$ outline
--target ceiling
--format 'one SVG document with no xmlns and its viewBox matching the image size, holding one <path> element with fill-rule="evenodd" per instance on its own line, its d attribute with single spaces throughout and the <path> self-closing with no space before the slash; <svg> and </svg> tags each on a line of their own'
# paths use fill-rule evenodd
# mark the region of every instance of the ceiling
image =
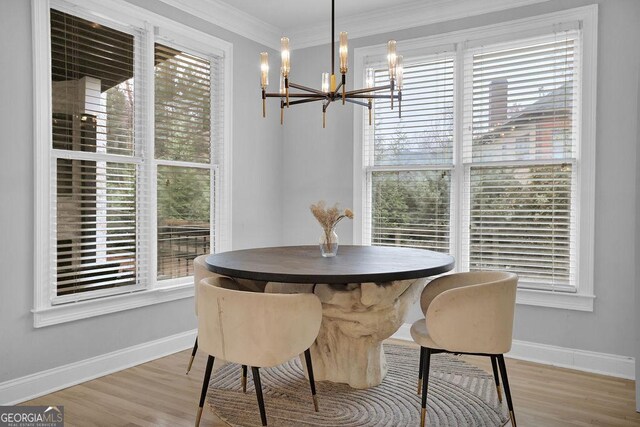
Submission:
<svg viewBox="0 0 640 427">
<path fill-rule="evenodd" d="M 279 49 L 279 41 L 281 36 L 289 36 L 292 50 L 329 43 L 331 11 L 331 0 L 161 0 L 162 2 L 274 49 Z M 336 0 L 335 10 L 336 32 L 347 31 L 350 39 L 421 26 L 509 9 L 546 1 L 548 0 Z"/>
<path fill-rule="evenodd" d="M 286 32 L 295 31 L 309 25 L 317 25 L 321 21 L 330 22 L 331 14 L 331 0 L 264 0 L 260 1 L 252 0 L 226 0 L 225 2 L 246 13 L 254 16 Z M 335 17 L 342 20 L 355 17 L 365 12 L 384 11 L 392 12 L 395 7 L 411 3 L 416 3 L 416 0 L 335 0 Z M 422 4 L 430 0 L 417 0 Z M 335 31 L 341 31 L 337 27 Z M 445 0 L 451 2 L 456 0 Z"/>
</svg>

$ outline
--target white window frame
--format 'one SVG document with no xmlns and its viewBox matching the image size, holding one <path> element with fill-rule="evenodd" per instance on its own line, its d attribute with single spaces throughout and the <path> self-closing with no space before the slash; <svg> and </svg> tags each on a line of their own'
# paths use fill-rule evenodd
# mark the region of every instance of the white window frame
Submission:
<svg viewBox="0 0 640 427">
<path fill-rule="evenodd" d="M 517 304 L 585 311 L 593 311 L 594 301 L 594 243 L 596 116 L 597 38 L 597 4 L 476 28 L 398 42 L 398 48 L 406 58 L 446 50 L 452 46 L 456 53 L 454 84 L 454 161 L 451 190 L 451 254 L 458 260 L 462 260 L 462 217 L 457 212 L 464 204 L 464 183 L 465 175 L 462 152 L 463 148 L 464 76 L 465 53 L 467 48 L 484 44 L 498 43 L 507 40 L 524 39 L 548 34 L 578 25 L 582 30 L 580 82 L 579 92 L 580 112 L 577 125 L 578 137 L 576 203 L 578 207 L 577 212 L 575 237 L 576 249 L 576 293 L 526 289 L 517 289 Z M 353 240 L 355 244 L 367 244 L 371 239 L 364 235 L 368 229 L 365 216 L 369 198 L 367 178 L 368 173 L 364 142 L 366 122 L 363 109 L 355 108 L 354 113 L 354 162 L 353 177 L 354 189 L 353 198 L 355 210 L 364 213 L 354 219 Z M 363 87 L 367 65 L 386 56 L 386 44 L 359 48 L 354 50 L 354 87 Z"/>
<path fill-rule="evenodd" d="M 54 190 L 49 182 L 51 169 L 51 94 L 50 7 L 80 16 L 91 16 L 99 20 L 142 29 L 146 35 L 145 64 L 153 64 L 154 46 L 155 41 L 185 47 L 199 54 L 220 56 L 224 59 L 223 78 L 223 132 L 221 141 L 212 141 L 212 152 L 220 152 L 222 157 L 211 161 L 212 180 L 217 184 L 210 189 L 217 199 L 211 214 L 215 230 L 215 240 L 210 247 L 222 251 L 231 250 L 231 201 L 233 58 L 232 44 L 121 0 L 102 2 L 94 0 L 32 0 L 33 79 L 34 83 L 34 133 L 35 197 L 34 260 L 34 327 L 42 327 L 194 296 L 193 277 L 157 281 L 156 222 L 156 197 L 153 124 L 154 120 L 153 66 L 144 69 L 146 83 L 151 86 L 144 94 L 143 120 L 146 128 L 143 143 L 147 152 L 146 159 L 151 165 L 144 172 L 145 185 L 151 199 L 144 236 L 149 261 L 143 274 L 147 282 L 145 289 L 120 294 L 57 305 L 52 304 L 55 288 L 50 267 L 52 245 L 50 211 Z"/>
</svg>

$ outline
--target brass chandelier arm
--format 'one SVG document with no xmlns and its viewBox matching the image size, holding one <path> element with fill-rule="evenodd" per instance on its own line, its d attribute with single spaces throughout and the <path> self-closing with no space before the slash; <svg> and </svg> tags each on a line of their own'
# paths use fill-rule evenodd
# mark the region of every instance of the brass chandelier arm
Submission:
<svg viewBox="0 0 640 427">
<path fill-rule="evenodd" d="M 292 105 L 300 104 L 312 102 L 321 101 L 324 99 L 322 98 L 306 98 L 308 99 L 303 99 L 292 101 L 291 100 L 289 104 Z"/>
<path fill-rule="evenodd" d="M 301 85 L 291 82 L 289 82 L 289 86 L 293 88 L 320 95 L 327 96 L 327 93 L 321 91 L 313 88 Z"/>
<path fill-rule="evenodd" d="M 355 95 L 365 93 L 391 89 L 391 85 L 384 85 L 386 86 L 381 86 L 368 88 L 364 88 L 355 90 L 347 91 L 346 94 L 347 97 L 351 95 Z"/>
<path fill-rule="evenodd" d="M 325 94 L 303 93 L 289 93 L 289 97 L 292 98 L 309 98 L 326 99 L 329 97 Z M 271 97 L 284 98 L 285 96 L 284 94 L 276 93 L 265 93 L 266 98 L 267 97 Z"/>
<path fill-rule="evenodd" d="M 366 102 L 358 101 L 353 99 L 347 98 L 345 100 L 350 103 L 356 104 L 365 107 L 369 108 L 369 104 Z"/>
<path fill-rule="evenodd" d="M 358 94 L 352 95 L 346 94 L 347 99 L 351 98 L 352 99 L 388 99 L 392 97 L 395 99 L 401 99 L 399 94 L 395 94 L 391 96 L 390 95 L 372 94 L 366 95 Z"/>
<path fill-rule="evenodd" d="M 291 82 L 289 82 L 289 87 L 293 88 L 307 92 L 327 98 L 332 98 L 340 96 L 340 89 L 343 84 L 341 81 L 334 92 L 326 92 L 306 86 Z M 290 93 L 290 97 L 294 95 Z"/>
</svg>

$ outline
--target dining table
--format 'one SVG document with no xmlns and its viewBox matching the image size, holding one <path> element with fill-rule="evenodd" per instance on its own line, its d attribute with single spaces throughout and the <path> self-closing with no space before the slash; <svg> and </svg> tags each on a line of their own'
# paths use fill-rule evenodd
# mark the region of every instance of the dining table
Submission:
<svg viewBox="0 0 640 427">
<path fill-rule="evenodd" d="M 374 387 L 382 382 L 387 371 L 387 365 L 382 342 L 396 332 L 404 322 L 411 306 L 415 304 L 429 278 L 452 270 L 456 261 L 451 255 L 426 249 L 386 246 L 341 245 L 335 257 L 323 257 L 317 245 L 257 248 L 229 251 L 210 255 L 205 259 L 208 271 L 254 284 L 252 288 L 274 293 L 292 293 L 303 292 L 314 293 L 322 303 L 323 317 L 318 336 L 310 349 L 314 364 L 315 380 L 343 383 L 359 389 Z"/>
</svg>

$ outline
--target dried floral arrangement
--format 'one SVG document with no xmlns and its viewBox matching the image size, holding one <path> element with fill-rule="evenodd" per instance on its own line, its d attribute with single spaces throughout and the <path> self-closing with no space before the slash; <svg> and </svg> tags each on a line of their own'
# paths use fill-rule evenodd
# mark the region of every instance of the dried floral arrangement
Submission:
<svg viewBox="0 0 640 427">
<path fill-rule="evenodd" d="M 322 200 L 310 206 L 311 212 L 320 224 L 324 231 L 326 244 L 330 245 L 332 243 L 332 231 L 343 218 L 353 219 L 354 215 L 350 209 L 340 210 L 337 203 L 334 206 L 327 208 L 325 201 Z"/>
</svg>

